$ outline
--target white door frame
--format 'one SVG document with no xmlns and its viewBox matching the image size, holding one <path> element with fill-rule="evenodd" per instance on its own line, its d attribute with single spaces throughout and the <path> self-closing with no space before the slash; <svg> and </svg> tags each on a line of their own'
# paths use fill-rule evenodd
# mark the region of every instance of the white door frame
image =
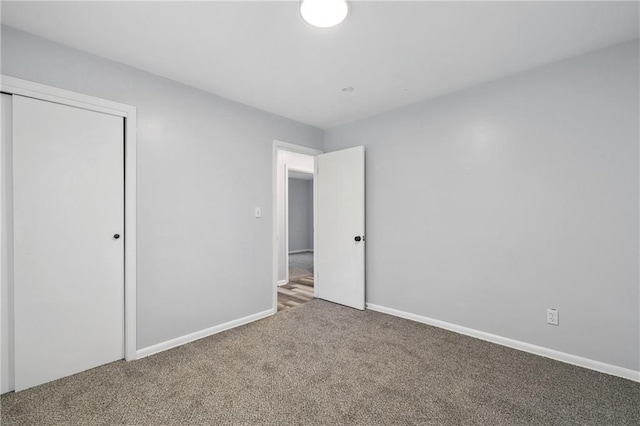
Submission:
<svg viewBox="0 0 640 426">
<path fill-rule="evenodd" d="M 19 95 L 118 116 L 124 118 L 124 162 L 125 178 L 124 223 L 125 229 L 124 236 L 124 292 L 125 296 L 124 305 L 124 313 L 125 359 L 128 361 L 136 359 L 136 221 L 136 141 L 137 111 L 135 107 L 91 96 L 0 74 L 0 91 L 8 94 Z"/>
<path fill-rule="evenodd" d="M 273 291 L 272 308 L 272 314 L 277 313 L 278 264 L 277 204 L 277 182 L 278 160 L 278 151 L 288 151 L 312 156 L 316 156 L 323 153 L 323 151 L 278 140 L 273 140 L 272 159 L 272 253 L 272 287 Z M 315 165 L 314 167 L 314 231 L 314 262 L 315 264 L 317 254 L 315 233 L 316 210 L 315 187 L 317 179 L 315 179 L 316 175 Z M 314 281 L 317 282 L 317 268 L 314 267 Z M 318 292 L 316 284 L 314 287 L 314 296 L 317 297 Z M 286 255 L 288 259 L 288 241 L 286 241 Z M 289 185 L 286 180 L 287 176 L 285 172 L 285 185 Z M 288 270 L 287 272 L 287 280 L 288 278 Z"/>
<path fill-rule="evenodd" d="M 284 209 L 283 213 L 284 217 L 284 222 L 283 235 L 285 248 L 284 255 L 285 259 L 286 271 L 285 276 L 286 282 L 285 284 L 289 283 L 290 279 L 289 262 L 289 226 L 288 228 L 289 220 L 289 168 L 286 163 L 284 166 L 284 171 L 283 192 L 282 196 L 284 197 Z M 277 195 L 276 200 L 277 202 Z"/>
</svg>

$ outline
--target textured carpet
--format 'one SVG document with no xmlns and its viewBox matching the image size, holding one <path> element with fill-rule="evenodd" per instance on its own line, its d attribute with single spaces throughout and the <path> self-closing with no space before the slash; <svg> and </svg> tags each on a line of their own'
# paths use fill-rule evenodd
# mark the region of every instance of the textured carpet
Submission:
<svg viewBox="0 0 640 426">
<path fill-rule="evenodd" d="M 289 280 L 294 281 L 299 278 L 307 277 L 314 274 L 313 265 L 313 252 L 306 252 L 300 253 L 289 254 Z"/>
<path fill-rule="evenodd" d="M 370 311 L 362 312 L 317 300 L 266 319 L 134 362 L 117 362 L 19 393 L 2 395 L 2 424 L 72 424 L 81 425 L 104 424 L 234 424 L 323 424 L 396 425 L 401 424 L 468 425 L 549 425 L 553 424 L 590 425 L 640 424 L 640 384 L 532 355 L 409 321 Z"/>
</svg>

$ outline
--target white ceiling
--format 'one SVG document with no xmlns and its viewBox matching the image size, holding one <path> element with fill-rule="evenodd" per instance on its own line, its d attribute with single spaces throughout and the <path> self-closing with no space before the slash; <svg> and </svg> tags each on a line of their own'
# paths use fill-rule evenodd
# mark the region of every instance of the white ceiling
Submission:
<svg viewBox="0 0 640 426">
<path fill-rule="evenodd" d="M 2 1 L 2 23 L 205 90 L 230 99 L 321 128 L 331 127 L 588 51 L 639 37 L 638 2 L 527 2 L 464 3 L 458 2 L 350 2 L 350 15 L 336 28 L 320 30 L 308 26 L 299 17 L 298 2 L 105 2 L 10 2 Z M 353 92 L 344 92 L 340 89 L 353 86 Z"/>
</svg>

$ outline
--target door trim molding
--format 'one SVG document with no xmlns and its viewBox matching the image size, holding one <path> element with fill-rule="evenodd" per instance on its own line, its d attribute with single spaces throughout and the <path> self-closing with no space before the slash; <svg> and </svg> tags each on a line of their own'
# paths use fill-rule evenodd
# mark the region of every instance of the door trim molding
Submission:
<svg viewBox="0 0 640 426">
<path fill-rule="evenodd" d="M 284 183 L 283 181 L 284 189 L 283 193 L 284 199 L 284 225 L 283 234 L 285 241 L 285 248 L 284 253 L 286 268 L 286 273 L 285 275 L 286 283 L 289 283 L 290 279 L 289 262 L 289 169 L 288 164 L 284 164 Z"/>
<path fill-rule="evenodd" d="M 280 150 L 315 156 L 323 153 L 323 151 L 308 147 L 274 139 L 272 149 L 272 245 L 272 277 L 271 284 L 273 293 L 272 304 L 272 314 L 277 313 L 277 288 L 279 284 L 278 279 L 278 253 L 277 212 L 277 174 L 278 166 L 277 155 Z M 315 187 L 317 179 L 314 179 L 314 229 L 315 231 L 316 212 Z M 318 239 L 314 236 L 314 265 L 316 262 L 317 250 L 315 250 L 315 241 Z M 317 284 L 317 268 L 314 267 L 314 279 Z M 317 297 L 317 288 L 314 284 L 314 296 Z"/>
<path fill-rule="evenodd" d="M 118 116 L 124 118 L 124 143 L 125 197 L 124 204 L 125 250 L 124 271 L 125 316 L 124 320 L 125 350 L 124 358 L 128 361 L 136 359 L 136 291 L 137 287 L 136 242 L 136 151 L 137 108 L 132 106 L 38 83 L 0 74 L 0 91 L 5 93 L 33 98 Z"/>
</svg>

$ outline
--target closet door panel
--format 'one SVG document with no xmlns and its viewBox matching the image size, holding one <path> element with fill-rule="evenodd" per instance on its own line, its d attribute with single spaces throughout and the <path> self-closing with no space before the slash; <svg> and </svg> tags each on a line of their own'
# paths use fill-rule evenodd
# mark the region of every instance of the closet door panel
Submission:
<svg viewBox="0 0 640 426">
<path fill-rule="evenodd" d="M 15 386 L 17 391 L 66 376 L 123 358 L 124 337 L 124 123 L 121 117 L 14 95 L 13 104 L 14 234 Z"/>
</svg>

